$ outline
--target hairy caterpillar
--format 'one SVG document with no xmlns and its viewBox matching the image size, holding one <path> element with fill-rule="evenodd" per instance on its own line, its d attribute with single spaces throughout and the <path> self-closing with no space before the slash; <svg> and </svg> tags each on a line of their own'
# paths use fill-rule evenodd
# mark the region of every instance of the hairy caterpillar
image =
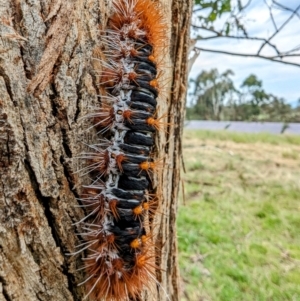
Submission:
<svg viewBox="0 0 300 301">
<path fill-rule="evenodd" d="M 151 195 L 152 188 L 152 173 L 162 165 L 161 161 L 153 158 L 154 137 L 156 132 L 167 124 L 163 122 L 164 116 L 157 118 L 157 98 L 160 91 L 160 73 L 157 59 L 166 47 L 166 25 L 159 6 L 151 0 L 113 0 L 113 11 L 103 38 L 106 47 L 103 53 L 106 59 L 101 59 L 100 84 L 105 91 L 101 97 L 101 105 L 89 116 L 102 139 L 98 145 L 91 146 L 92 151 L 83 155 L 89 163 L 85 169 L 92 179 L 91 184 L 85 188 L 85 192 L 81 200 L 87 212 L 86 217 L 81 221 L 84 241 L 80 246 L 81 250 L 86 250 L 87 256 L 84 260 L 87 277 L 83 282 L 87 288 L 87 295 L 94 300 L 138 300 L 142 291 L 155 277 L 155 265 L 151 229 L 146 217 L 148 213 L 153 214 L 157 201 L 156 195 Z"/>
</svg>

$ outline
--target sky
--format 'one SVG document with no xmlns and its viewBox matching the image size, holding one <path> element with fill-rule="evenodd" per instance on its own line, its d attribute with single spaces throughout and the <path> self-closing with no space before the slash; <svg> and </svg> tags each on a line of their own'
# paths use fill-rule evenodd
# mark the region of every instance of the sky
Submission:
<svg viewBox="0 0 300 301">
<path fill-rule="evenodd" d="M 263 87 L 267 93 L 271 93 L 279 97 L 285 98 L 289 103 L 296 104 L 298 99 L 300 99 L 300 67 L 271 62 L 261 59 L 241 57 L 227 55 L 215 53 L 201 52 L 193 66 L 190 73 L 190 78 L 194 78 L 204 70 L 210 70 L 215 67 L 221 73 L 229 69 L 233 70 L 234 74 L 233 80 L 236 87 L 238 88 L 246 77 L 251 74 L 255 74 L 263 83 Z M 244 20 L 249 36 L 253 36 L 267 38 L 273 33 L 274 29 L 269 15 L 269 11 L 263 0 L 252 0 L 251 4 L 248 8 Z M 261 42 L 241 40 L 225 39 L 218 38 L 213 40 L 203 41 L 198 41 L 196 45 L 200 47 L 212 49 L 244 53 L 255 53 L 259 47 Z M 300 45 L 300 16 L 292 19 L 280 34 L 272 40 L 283 52 Z M 280 10 L 273 10 L 273 15 L 279 27 L 290 15 L 290 12 L 284 12 Z M 295 9 L 300 4 L 300 0 L 276 0 L 280 3 Z M 270 55 L 275 54 L 273 50 L 267 47 L 262 53 L 264 55 Z M 300 63 L 300 57 L 289 60 Z"/>
</svg>

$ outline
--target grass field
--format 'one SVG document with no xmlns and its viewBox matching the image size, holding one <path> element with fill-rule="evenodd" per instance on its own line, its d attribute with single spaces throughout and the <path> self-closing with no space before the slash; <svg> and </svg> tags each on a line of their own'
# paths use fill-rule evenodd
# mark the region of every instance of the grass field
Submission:
<svg viewBox="0 0 300 301">
<path fill-rule="evenodd" d="M 224 131 L 220 132 L 186 130 L 184 136 L 184 156 L 186 172 L 184 176 L 185 197 L 181 199 L 178 218 L 179 256 L 182 280 L 182 300 L 191 301 L 300 301 L 300 136 L 293 136 L 262 134 L 236 134 Z"/>
</svg>

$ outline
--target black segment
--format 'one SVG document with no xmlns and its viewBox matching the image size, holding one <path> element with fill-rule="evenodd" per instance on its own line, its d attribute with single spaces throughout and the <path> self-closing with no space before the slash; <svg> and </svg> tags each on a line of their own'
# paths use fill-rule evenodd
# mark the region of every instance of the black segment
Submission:
<svg viewBox="0 0 300 301">
<path fill-rule="evenodd" d="M 135 48 L 140 52 L 144 53 L 149 56 L 150 55 L 151 55 L 153 51 L 153 47 L 148 43 L 140 39 L 137 39 L 135 42 L 136 47 Z"/>
<path fill-rule="evenodd" d="M 150 151 L 149 147 L 137 146 L 135 146 L 127 144 L 121 143 L 119 146 L 121 150 L 128 153 L 140 155 L 149 156 L 150 152 Z"/>
<path fill-rule="evenodd" d="M 139 191 L 129 192 L 121 189 L 115 188 L 114 188 L 111 190 L 114 195 L 119 198 L 124 199 L 129 199 L 144 200 L 144 191 Z"/>
<path fill-rule="evenodd" d="M 149 182 L 145 177 L 143 178 L 128 177 L 125 175 L 121 175 L 119 181 L 119 188 L 130 191 L 131 190 L 140 190 L 144 191 L 147 189 L 148 189 Z"/>
<path fill-rule="evenodd" d="M 133 122 L 131 123 L 134 123 L 133 119 L 140 119 L 145 120 L 150 117 L 154 117 L 152 116 L 154 115 L 148 112 L 139 111 L 135 110 L 136 111 L 132 111 L 132 117 L 129 119 Z"/>
<path fill-rule="evenodd" d="M 132 109 L 140 110 L 143 111 L 148 112 L 153 114 L 155 112 L 155 108 L 151 105 L 149 104 L 136 101 L 135 102 L 131 101 L 126 102 L 126 104 Z"/>
<path fill-rule="evenodd" d="M 143 217 L 142 215 L 138 217 L 135 215 L 133 213 L 132 209 L 119 209 L 118 211 L 119 217 L 118 221 L 115 221 L 115 224 L 117 224 L 120 226 L 119 220 L 122 221 L 122 226 L 128 227 L 132 227 L 132 225 L 136 225 L 137 226 L 141 224 L 141 221 L 143 221 Z"/>
<path fill-rule="evenodd" d="M 122 165 L 123 173 L 128 176 L 134 177 L 147 176 L 147 172 L 145 170 L 141 170 L 138 164 L 131 164 L 125 163 L 123 164 Z"/>
<path fill-rule="evenodd" d="M 131 95 L 131 101 L 143 102 L 147 103 L 151 105 L 156 108 L 157 105 L 156 96 L 152 93 L 151 92 L 141 88 L 137 87 L 135 87 L 132 92 Z"/>
<path fill-rule="evenodd" d="M 127 155 L 126 153 L 126 160 L 122 163 L 132 163 L 130 164 L 134 163 L 137 164 L 147 161 L 152 162 L 153 160 L 154 159 L 149 159 L 149 158 L 145 156 L 141 156 Z"/>
<path fill-rule="evenodd" d="M 116 237 L 116 241 L 117 245 L 121 246 L 124 244 L 130 245 L 131 242 L 138 237 L 140 237 L 142 235 L 143 231 L 139 224 L 140 224 L 139 221 L 136 221 L 136 225 L 132 226 L 134 227 L 127 228 L 126 226 L 122 225 L 122 222 L 118 222 L 118 225 L 116 225 L 113 227 L 111 227 L 110 232 L 112 232 Z"/>
<path fill-rule="evenodd" d="M 157 74 L 157 71 L 155 66 L 153 66 L 152 62 L 148 60 L 147 62 L 134 62 L 137 63 L 135 68 L 135 72 L 138 73 L 149 73 L 147 74 L 151 75 L 151 80 L 155 78 Z"/>
<path fill-rule="evenodd" d="M 150 85 L 149 81 L 143 81 L 139 79 L 136 79 L 136 83 L 137 83 L 139 89 L 142 88 L 148 90 L 156 97 L 158 96 L 158 90 L 154 87 Z"/>
<path fill-rule="evenodd" d="M 153 136 L 145 135 L 145 134 L 132 131 L 128 131 L 125 136 L 124 141 L 129 144 L 131 144 L 142 145 L 151 147 L 154 145 L 154 141 L 152 137 Z"/>
<path fill-rule="evenodd" d="M 121 199 L 117 205 L 117 208 L 126 209 L 133 209 L 142 204 L 142 201 L 138 200 L 134 200 L 134 199 L 131 200 Z M 130 211 L 131 213 L 132 215 L 132 210 Z"/>
<path fill-rule="evenodd" d="M 142 62 L 147 64 L 151 66 L 151 67 L 156 69 L 156 64 L 153 62 L 149 60 L 149 55 L 144 55 L 144 53 L 143 52 L 139 52 L 138 55 L 133 57 L 133 60 L 138 62 Z M 157 71 L 154 73 L 152 74 L 157 74 Z"/>
<path fill-rule="evenodd" d="M 132 118 L 130 121 L 127 121 L 127 119 L 124 123 L 125 126 L 134 131 L 141 132 L 155 132 L 156 130 L 154 127 L 146 123 L 146 120 Z"/>
</svg>

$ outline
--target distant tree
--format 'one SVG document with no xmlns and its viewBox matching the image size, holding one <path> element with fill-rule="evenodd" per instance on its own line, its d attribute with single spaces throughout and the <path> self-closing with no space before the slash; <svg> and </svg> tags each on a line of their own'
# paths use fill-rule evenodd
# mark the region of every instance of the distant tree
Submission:
<svg viewBox="0 0 300 301">
<path fill-rule="evenodd" d="M 281 121 L 286 122 L 297 121 L 293 119 L 293 111 L 291 105 L 287 103 L 285 99 L 284 98 L 280 98 L 274 95 L 270 94 L 269 97 L 270 100 L 268 105 L 264 106 L 264 110 L 269 117 L 270 120 L 275 121 Z"/>
<path fill-rule="evenodd" d="M 194 113 L 200 117 L 204 119 L 209 119 L 220 120 L 221 115 L 224 104 L 226 97 L 231 91 L 235 91 L 234 85 L 232 80 L 230 76 L 234 75 L 233 70 L 226 70 L 224 73 L 220 74 L 217 69 L 213 69 L 210 71 L 204 71 L 200 73 L 196 79 L 191 81 L 194 85 Z"/>
<path fill-rule="evenodd" d="M 245 79 L 241 85 L 241 88 L 244 88 L 244 93 L 241 93 L 241 97 L 243 98 L 243 104 L 247 106 L 248 106 L 248 115 L 252 116 L 259 115 L 261 111 L 261 106 L 266 103 L 267 103 L 269 99 L 269 95 L 266 93 L 262 87 L 262 81 L 257 79 L 256 75 L 251 74 Z M 249 117 L 250 116 L 246 116 L 243 118 L 248 119 Z"/>
<path fill-rule="evenodd" d="M 231 76 L 234 75 L 232 71 L 228 70 L 220 74 L 216 68 L 209 71 L 203 71 L 194 79 L 189 82 L 194 85 L 192 94 L 190 94 L 193 101 L 187 109 L 187 115 L 188 119 L 219 120 L 252 120 L 290 122 L 300 122 L 300 98 L 296 109 L 287 103 L 285 99 L 266 92 L 263 87 L 262 81 L 258 79 L 256 75 L 250 74 L 242 83 L 239 90 L 235 88 Z"/>
</svg>

